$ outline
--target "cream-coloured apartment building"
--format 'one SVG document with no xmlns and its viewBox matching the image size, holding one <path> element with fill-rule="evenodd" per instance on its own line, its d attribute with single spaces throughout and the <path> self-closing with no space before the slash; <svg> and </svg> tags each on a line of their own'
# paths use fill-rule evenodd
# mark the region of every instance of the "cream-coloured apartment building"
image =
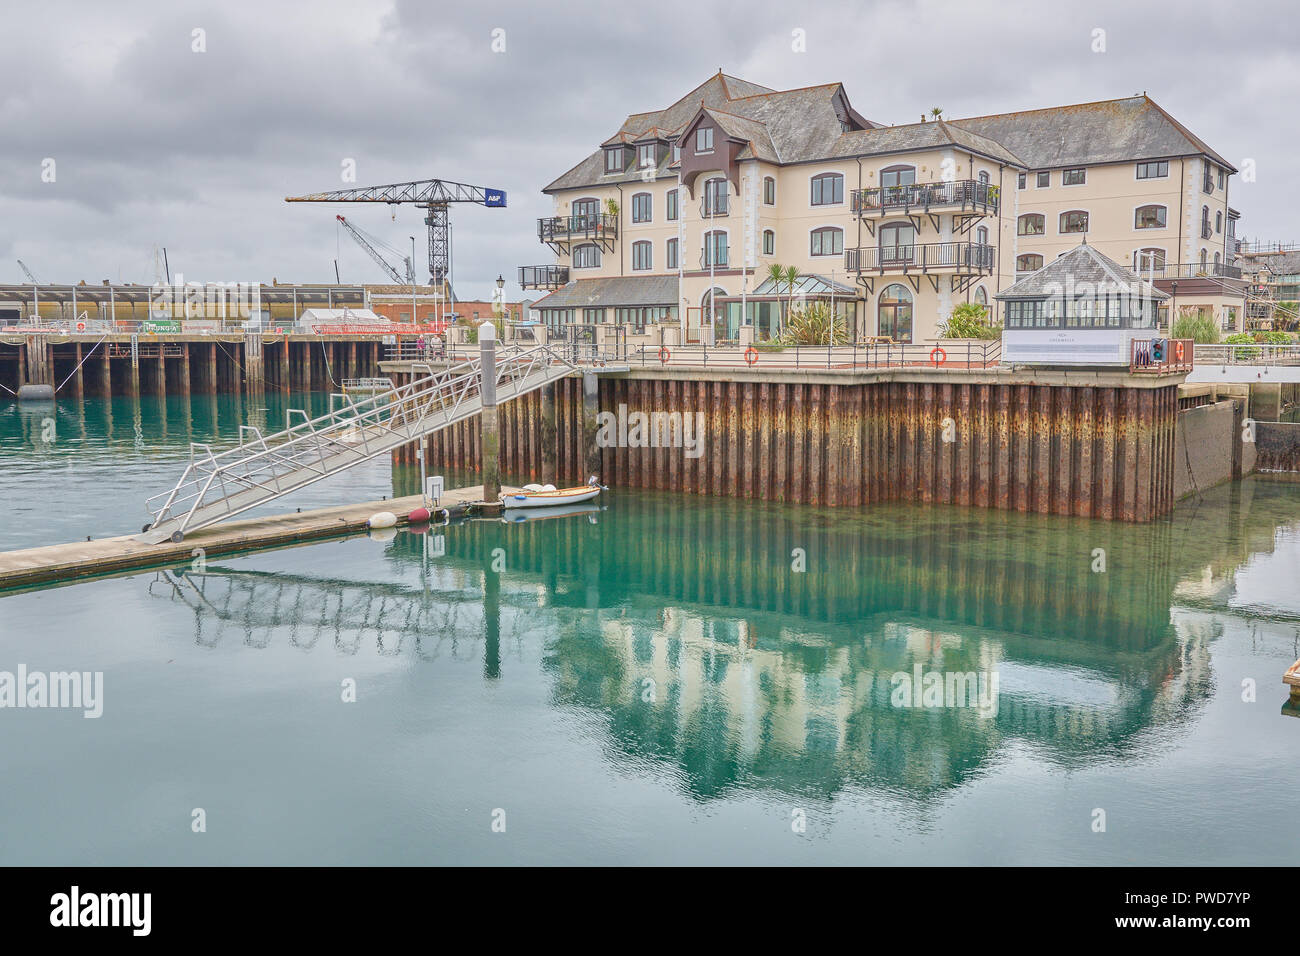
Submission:
<svg viewBox="0 0 1300 956">
<path fill-rule="evenodd" d="M 656 324 L 680 324 L 685 342 L 733 339 L 749 324 L 760 341 L 777 333 L 791 302 L 823 301 L 845 316 L 853 338 L 920 342 L 932 338 L 959 302 L 993 303 L 993 295 L 1085 240 L 1171 294 L 1167 315 L 1199 310 L 1211 313 L 1224 329 L 1242 327 L 1245 288 L 1229 254 L 1235 211 L 1228 211 L 1228 188 L 1235 167 L 1146 96 L 965 119 L 922 118 L 915 124 L 884 126 L 855 111 L 841 83 L 778 92 L 719 72 L 665 109 L 633 114 L 590 155 L 545 187 L 554 209 L 537 223 L 538 240 L 555 255 L 554 263 L 520 267 L 520 285 L 550 292 L 533 305 L 547 324 L 619 324 L 638 332 Z M 767 277 L 773 264 L 798 269 L 794 286 Z"/>
</svg>

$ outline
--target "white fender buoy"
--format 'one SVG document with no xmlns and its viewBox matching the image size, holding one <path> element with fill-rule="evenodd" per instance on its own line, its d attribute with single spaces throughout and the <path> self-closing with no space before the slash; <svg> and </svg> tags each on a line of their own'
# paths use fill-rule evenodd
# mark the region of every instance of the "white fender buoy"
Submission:
<svg viewBox="0 0 1300 956">
<path fill-rule="evenodd" d="M 374 514 L 367 520 L 367 527 L 371 529 L 377 529 L 392 528 L 396 526 L 397 522 L 397 517 L 393 512 L 383 511 Z"/>
<path fill-rule="evenodd" d="M 555 485 L 547 483 L 540 490 L 543 492 L 553 492 L 557 490 Z"/>
<path fill-rule="evenodd" d="M 542 484 L 531 483 L 523 485 L 522 490 L 526 492 L 540 492 L 544 490 Z"/>
</svg>

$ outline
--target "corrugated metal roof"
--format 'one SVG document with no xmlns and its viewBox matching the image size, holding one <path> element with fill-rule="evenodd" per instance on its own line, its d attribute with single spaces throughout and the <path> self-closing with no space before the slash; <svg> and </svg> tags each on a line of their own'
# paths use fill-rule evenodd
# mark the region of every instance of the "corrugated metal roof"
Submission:
<svg viewBox="0 0 1300 956">
<path fill-rule="evenodd" d="M 678 276 L 673 275 L 623 276 L 574 280 L 533 304 L 535 309 L 652 306 L 674 306 L 678 299 Z"/>
<path fill-rule="evenodd" d="M 997 300 L 1042 298 L 1050 296 L 1058 296 L 1081 287 L 1100 296 L 1127 294 L 1136 289 L 1141 296 L 1158 300 L 1168 299 L 1169 295 L 1140 279 L 1131 271 L 1098 251 L 1094 246 L 1083 243 L 993 297 Z"/>
</svg>

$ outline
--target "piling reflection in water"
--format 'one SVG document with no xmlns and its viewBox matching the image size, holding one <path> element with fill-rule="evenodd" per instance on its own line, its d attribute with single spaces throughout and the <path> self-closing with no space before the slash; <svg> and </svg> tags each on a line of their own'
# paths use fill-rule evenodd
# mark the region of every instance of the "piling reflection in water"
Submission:
<svg viewBox="0 0 1300 956">
<path fill-rule="evenodd" d="M 400 583 L 225 570 L 159 576 L 152 593 L 193 607 L 196 641 L 214 644 L 236 640 L 256 649 L 278 638 L 306 652 L 406 654 L 415 666 L 470 664 L 487 680 L 506 682 L 539 646 L 554 705 L 600 714 L 615 745 L 610 754 L 634 767 L 654 762 L 701 799 L 746 787 L 829 796 L 846 787 L 864 787 L 918 800 L 944 792 L 1020 747 L 1067 768 L 1142 754 L 1181 733 L 1213 691 L 1209 649 L 1220 627 L 1208 616 L 1178 610 L 1219 606 L 1218 585 L 1255 552 L 1267 549 L 1289 517 L 1289 498 L 1270 508 L 1253 483 L 1222 491 L 1216 505 L 1146 527 L 989 511 L 887 505 L 859 514 L 623 492 L 600 515 L 521 523 L 473 522 L 397 537 L 386 547 Z M 972 694 L 950 693 L 952 676 L 976 681 Z M 933 700 L 921 692 L 932 674 L 941 678 Z M 980 681 L 994 678 L 997 695 L 980 696 Z"/>
</svg>

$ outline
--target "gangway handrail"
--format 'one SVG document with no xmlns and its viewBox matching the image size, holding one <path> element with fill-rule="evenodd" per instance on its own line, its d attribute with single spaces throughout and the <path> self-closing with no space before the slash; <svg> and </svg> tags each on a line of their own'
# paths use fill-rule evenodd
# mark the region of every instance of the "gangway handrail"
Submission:
<svg viewBox="0 0 1300 956">
<path fill-rule="evenodd" d="M 470 405 L 481 396 L 481 359 L 477 359 L 436 371 L 422 364 L 428 374 L 358 401 L 345 394 L 346 406 L 336 409 L 331 395 L 331 410 L 313 419 L 303 410 L 288 410 L 285 430 L 267 436 L 254 426 L 240 426 L 239 443 L 233 448 L 192 460 L 171 491 L 147 499 L 146 506 L 154 519 L 142 534 L 144 540 L 182 539 L 185 532 L 212 524 L 388 451 L 475 412 Z M 500 400 L 508 400 L 583 367 L 562 352 L 548 345 L 526 348 L 506 347 L 496 363 L 495 378 Z M 215 481 L 222 497 L 207 499 Z M 293 412 L 302 416 L 303 421 L 292 425 Z M 245 441 L 246 430 L 256 436 L 256 441 Z"/>
</svg>

